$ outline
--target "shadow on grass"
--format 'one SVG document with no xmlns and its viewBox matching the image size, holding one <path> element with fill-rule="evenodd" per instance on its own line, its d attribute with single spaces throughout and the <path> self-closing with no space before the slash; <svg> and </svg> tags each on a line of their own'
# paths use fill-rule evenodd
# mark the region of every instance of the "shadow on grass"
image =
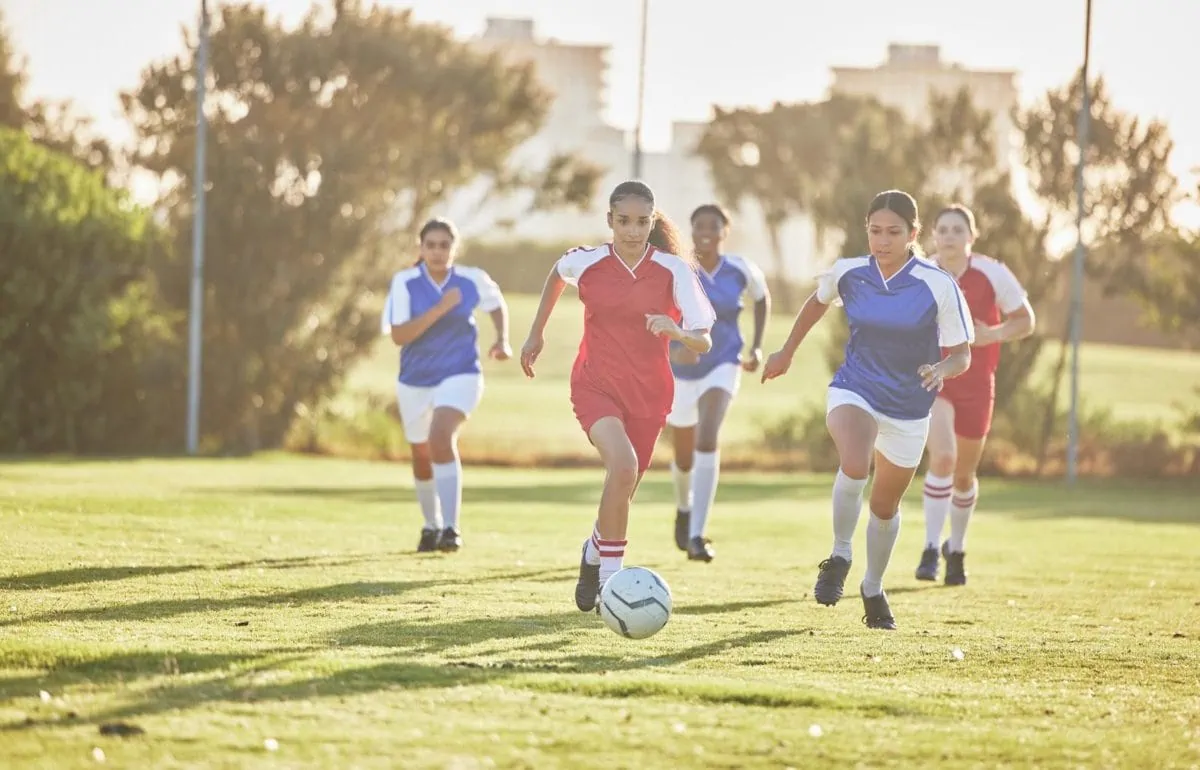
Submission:
<svg viewBox="0 0 1200 770">
<path fill-rule="evenodd" d="M 504 503 L 512 504 L 596 504 L 600 497 L 602 478 L 598 472 L 595 480 L 585 482 L 500 485 L 473 485 L 468 481 L 463 490 L 464 504 Z M 411 491 L 404 487 L 397 486 L 338 486 L 198 488 L 192 491 L 202 494 L 229 495 L 258 495 L 278 497 L 294 497 L 355 503 L 393 503 L 411 496 Z M 736 477 L 722 482 L 717 499 L 722 504 L 772 501 L 782 499 L 800 500 L 823 496 L 829 494 L 829 483 L 820 477 L 770 481 L 738 481 Z M 674 491 L 669 483 L 657 479 L 645 481 L 638 490 L 637 503 L 669 504 L 674 501 Z"/>
<path fill-rule="evenodd" d="M 226 598 L 199 597 L 186 599 L 157 600 L 126 604 L 59 611 L 0 621 L 0 627 L 12 627 L 30 623 L 48 622 L 53 623 L 91 621 L 140 621 L 164 619 L 190 613 L 208 613 L 286 607 L 326 602 L 341 602 L 380 596 L 395 596 L 417 590 L 448 586 L 492 582 L 549 579 L 565 580 L 575 572 L 569 568 L 519 572 L 491 573 L 461 578 L 405 581 L 359 581 L 285 592 L 244 595 Z"/>
<path fill-rule="evenodd" d="M 179 684 L 171 680 L 146 692 L 136 702 L 89 715 L 82 721 L 93 724 L 114 720 L 134 720 L 165 712 L 196 709 L 223 703 L 282 703 L 320 698 L 343 698 L 399 690 L 450 688 L 483 684 L 582 697 L 617 698 L 662 697 L 718 704 L 734 704 L 788 708 L 829 706 L 873 713 L 893 713 L 904 708 L 894 703 L 856 698 L 842 702 L 836 696 L 750 683 L 702 681 L 680 676 L 608 679 L 607 674 L 662 670 L 732 650 L 770 643 L 796 632 L 781 630 L 763 630 L 724 637 L 654 657 L 638 656 L 636 645 L 621 645 L 621 654 L 570 654 L 571 639 L 559 640 L 564 654 L 554 659 L 517 660 L 455 660 L 438 663 L 424 663 L 411 660 L 412 646 L 400 657 L 313 675 L 312 671 L 296 670 L 297 658 L 277 651 L 259 656 L 206 656 L 186 661 L 193 673 L 218 673 L 198 682 L 194 676 Z M 503 627 L 486 620 L 442 624 L 437 637 L 445 641 L 432 647 L 453 648 L 453 640 L 474 636 L 490 622 L 489 636 L 499 637 L 518 629 L 594 629 L 599 620 L 590 615 L 564 614 L 502 619 Z M 84 667 L 66 667 L 45 678 L 20 682 L 26 698 L 37 687 L 83 681 L 102 682 L 116 680 L 116 669 L 131 668 L 145 676 L 160 673 L 169 653 L 93 660 Z M 3 731 L 67 726 L 80 723 L 53 720 L 5 725 Z M 319 663 L 326 670 L 329 661 L 315 658 L 298 664 Z"/>
<path fill-rule="evenodd" d="M 354 562 L 383 557 L 387 554 L 372 553 L 336 557 L 327 555 L 248 560 L 218 564 L 192 564 L 90 567 L 86 566 L 6 577 L 0 577 L 0 590 L 44 590 L 74 585 L 114 581 L 123 579 L 177 574 L 198 571 L 231 571 L 243 569 L 289 569 L 319 566 L 324 567 L 345 566 Z"/>
</svg>

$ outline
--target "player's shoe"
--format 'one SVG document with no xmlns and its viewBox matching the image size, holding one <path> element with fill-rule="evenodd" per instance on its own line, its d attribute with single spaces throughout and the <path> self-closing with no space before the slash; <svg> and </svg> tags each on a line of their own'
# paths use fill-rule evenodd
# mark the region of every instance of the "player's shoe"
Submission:
<svg viewBox="0 0 1200 770">
<path fill-rule="evenodd" d="M 585 541 L 581 557 L 579 575 L 575 589 L 575 602 L 578 609 L 583 612 L 590 612 L 596 609 L 599 603 L 600 583 L 600 565 L 590 565 L 586 560 L 587 550 L 587 545 Z"/>
<path fill-rule="evenodd" d="M 684 551 L 688 551 L 689 547 L 690 521 L 690 512 L 686 512 L 677 510 L 675 521 L 675 541 L 679 550 Z"/>
<path fill-rule="evenodd" d="M 852 562 L 838 556 L 832 556 L 819 563 L 820 571 L 814 589 L 814 597 L 817 603 L 828 606 L 834 606 L 843 597 L 844 585 Z"/>
<path fill-rule="evenodd" d="M 948 586 L 961 586 L 967 584 L 967 574 L 965 570 L 965 552 L 950 552 L 949 547 L 949 542 L 945 541 L 942 546 L 942 555 L 946 562 L 944 584 Z"/>
<path fill-rule="evenodd" d="M 711 541 L 707 538 L 699 536 L 689 539 L 687 550 L 687 559 L 692 560 L 710 562 L 715 558 L 715 552 L 711 546 Z"/>
<path fill-rule="evenodd" d="M 864 608 L 864 615 L 862 620 L 869 629 L 896 630 L 897 627 L 885 594 L 881 592 L 878 596 L 867 597 L 860 587 Z"/>
<path fill-rule="evenodd" d="M 448 527 L 442 530 L 438 543 L 438 550 L 445 552 L 457 552 L 463 545 L 463 541 L 461 536 L 456 529 Z"/>
<path fill-rule="evenodd" d="M 915 576 L 917 580 L 928 581 L 936 581 L 938 576 L 938 569 L 939 563 L 938 550 L 934 547 L 927 547 L 923 551 L 919 566 L 916 569 Z"/>
<path fill-rule="evenodd" d="M 440 530 L 431 528 L 423 528 L 421 534 L 417 550 L 420 553 L 433 552 L 437 550 L 441 533 Z"/>
</svg>

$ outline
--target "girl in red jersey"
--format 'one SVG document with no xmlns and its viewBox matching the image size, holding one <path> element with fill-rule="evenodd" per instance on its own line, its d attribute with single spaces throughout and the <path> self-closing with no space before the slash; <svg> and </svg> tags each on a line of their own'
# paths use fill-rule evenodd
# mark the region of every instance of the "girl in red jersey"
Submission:
<svg viewBox="0 0 1200 770">
<path fill-rule="evenodd" d="M 966 206 L 954 205 L 942 210 L 934 222 L 935 261 L 957 279 L 975 323 L 975 341 L 971 367 L 961 376 L 946 382 L 932 409 L 928 439 L 929 463 L 924 485 L 925 547 L 916 574 L 918 580 L 936 581 L 939 563 L 939 541 L 948 514 L 950 519 L 950 538 L 940 544 L 941 555 L 946 561 L 944 581 L 946 585 L 965 585 L 967 577 L 964 564 L 966 528 L 977 502 L 978 484 L 976 474 L 992 418 L 1000 343 L 1026 337 L 1034 331 L 1035 316 L 1021 284 L 1007 267 L 994 259 L 971 252 L 977 233 L 974 215 Z"/>
<path fill-rule="evenodd" d="M 626 181 L 612 191 L 607 219 L 614 239 L 598 247 L 580 247 L 563 254 L 549 274 L 528 338 L 521 351 L 521 365 L 528 377 L 534 377 L 534 364 L 544 345 L 543 334 L 551 314 L 567 283 L 577 287 L 585 310 L 584 334 L 571 376 L 571 402 L 580 425 L 598 451 L 607 471 L 594 532 L 584 543 L 575 598 L 580 611 L 593 611 L 605 581 L 622 568 L 630 503 L 646 469 L 673 402 L 674 380 L 668 353 L 669 343 L 675 340 L 696 353 L 705 354 L 712 346 L 710 331 L 716 317 L 691 265 L 679 256 L 685 248 L 677 229 L 655 206 L 653 191 L 641 181 Z"/>
</svg>

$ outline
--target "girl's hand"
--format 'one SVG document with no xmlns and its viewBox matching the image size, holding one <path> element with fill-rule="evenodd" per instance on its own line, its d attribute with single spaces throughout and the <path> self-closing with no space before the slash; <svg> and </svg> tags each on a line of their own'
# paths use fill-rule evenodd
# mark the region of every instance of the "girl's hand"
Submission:
<svg viewBox="0 0 1200 770">
<path fill-rule="evenodd" d="M 672 340 L 679 340 L 684 334 L 676 322 L 667 315 L 657 314 L 646 314 L 646 329 L 651 333 Z"/>
<path fill-rule="evenodd" d="M 918 373 L 922 378 L 922 385 L 928 391 L 938 392 L 942 390 L 944 383 L 944 378 L 938 365 L 932 365 L 926 364 L 918 369 Z"/>
<path fill-rule="evenodd" d="M 532 378 L 535 376 L 533 365 L 542 351 L 544 344 L 544 339 L 540 336 L 530 336 L 523 345 L 520 356 L 521 367 L 528 378 Z"/>
<path fill-rule="evenodd" d="M 792 356 L 781 350 L 770 355 L 765 364 L 762 371 L 761 382 L 765 383 L 768 380 L 774 379 L 787 373 L 792 362 Z"/>
<path fill-rule="evenodd" d="M 751 373 L 757 371 L 762 364 L 763 360 L 763 355 L 762 350 L 758 348 L 753 348 L 742 359 L 741 364 L 743 371 Z"/>
</svg>

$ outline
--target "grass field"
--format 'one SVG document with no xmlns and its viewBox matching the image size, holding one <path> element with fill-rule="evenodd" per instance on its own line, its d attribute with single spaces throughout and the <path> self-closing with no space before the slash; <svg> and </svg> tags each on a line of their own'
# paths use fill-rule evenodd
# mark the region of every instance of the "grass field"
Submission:
<svg viewBox="0 0 1200 770">
<path fill-rule="evenodd" d="M 538 447 L 541 454 L 593 456 L 594 452 L 576 424 L 569 404 L 568 377 L 582 332 L 582 308 L 572 291 L 562 298 L 547 337 L 536 380 L 530 381 L 523 376 L 517 362 L 485 362 L 487 393 L 464 433 L 463 444 L 473 451 L 481 447 L 511 447 L 515 435 L 523 445 Z M 1083 393 L 1088 406 L 1111 408 L 1118 419 L 1176 420 L 1175 403 L 1196 403 L 1196 389 L 1200 387 L 1200 355 L 1190 352 L 1097 345 L 1088 345 L 1081 354 Z M 821 324 L 800 349 L 788 378 L 763 386 L 753 377 L 747 377 L 723 429 L 723 440 L 727 448 L 757 444 L 761 439 L 761 426 L 809 405 L 822 404 L 829 377 L 823 351 L 829 325 Z M 371 392 L 393 397 L 399 356 L 389 340 L 382 340 L 376 351 L 349 379 L 346 392 Z M 536 307 L 536 297 L 510 296 L 513 346 L 520 349 Z M 790 329 L 791 317 L 775 316 L 768 330 L 767 353 L 779 347 Z M 1042 369 L 1049 370 L 1057 356 L 1057 346 L 1047 345 Z M 492 335 L 487 318 L 481 318 L 484 342 L 490 344 Z M 742 321 L 748 335 L 751 318 Z"/>
<path fill-rule="evenodd" d="M 827 477 L 727 474 L 711 527 L 720 556 L 711 566 L 687 563 L 671 543 L 671 504 L 665 475 L 652 473 L 635 508 L 628 562 L 657 569 L 673 587 L 677 613 L 663 632 L 644 643 L 623 640 L 571 604 L 578 545 L 592 518 L 600 479 L 595 471 L 469 470 L 465 518 L 467 549 L 454 556 L 413 554 L 419 519 L 398 465 L 268 456 L 249 460 L 66 462 L 11 462 L 0 465 L 0 767 L 134 767 L 676 768 L 903 767 L 1188 768 L 1200 765 L 1200 519 L 1194 486 L 1086 484 L 1073 496 L 1061 487 L 988 481 L 968 545 L 971 585 L 958 590 L 916 583 L 911 577 L 922 539 L 918 501 L 912 500 L 887 585 L 901 629 L 894 633 L 866 631 L 854 589 L 836 609 L 820 608 L 809 597 L 816 566 L 828 549 Z M 102 736 L 100 727 L 116 722 L 145 731 L 134 737 Z"/>
</svg>

